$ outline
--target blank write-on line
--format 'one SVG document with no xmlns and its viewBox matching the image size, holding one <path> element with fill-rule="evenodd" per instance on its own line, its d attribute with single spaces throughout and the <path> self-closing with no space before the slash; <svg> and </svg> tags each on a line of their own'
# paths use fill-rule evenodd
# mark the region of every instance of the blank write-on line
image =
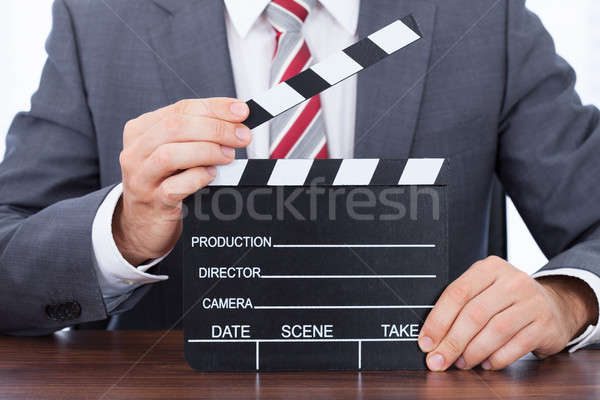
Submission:
<svg viewBox="0 0 600 400">
<path fill-rule="evenodd" d="M 434 244 L 274 244 L 273 247 L 276 248 L 434 248 L 437 246 Z"/>
<path fill-rule="evenodd" d="M 259 277 L 262 279 L 433 279 L 437 278 L 437 275 L 264 275 Z"/>
<path fill-rule="evenodd" d="M 257 310 L 331 310 L 354 309 L 428 309 L 433 308 L 433 305 L 326 305 L 322 306 L 312 305 L 270 305 L 266 306 L 254 306 L 253 308 Z"/>
</svg>

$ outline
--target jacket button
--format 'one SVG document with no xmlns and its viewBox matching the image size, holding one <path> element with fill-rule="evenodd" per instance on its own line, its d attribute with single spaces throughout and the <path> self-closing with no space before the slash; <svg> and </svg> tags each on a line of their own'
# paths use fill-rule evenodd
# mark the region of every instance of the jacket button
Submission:
<svg viewBox="0 0 600 400">
<path fill-rule="evenodd" d="M 47 315 L 50 319 L 55 320 L 60 320 L 58 319 L 57 310 L 57 306 L 55 305 L 47 305 L 45 309 Z"/>
<path fill-rule="evenodd" d="M 73 301 L 65 303 L 65 310 L 67 318 L 67 320 L 78 319 L 81 315 L 81 307 L 79 303 L 75 301 Z"/>
</svg>

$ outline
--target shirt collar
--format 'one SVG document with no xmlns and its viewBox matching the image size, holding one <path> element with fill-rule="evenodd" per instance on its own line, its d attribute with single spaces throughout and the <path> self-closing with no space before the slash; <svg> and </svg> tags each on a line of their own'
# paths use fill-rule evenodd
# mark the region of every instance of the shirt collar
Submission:
<svg viewBox="0 0 600 400">
<path fill-rule="evenodd" d="M 320 2 L 328 11 L 349 34 L 354 35 L 357 31 L 359 15 L 359 0 L 320 0 Z"/>
<path fill-rule="evenodd" d="M 231 22 L 241 37 L 245 37 L 268 5 L 271 0 L 224 0 Z M 319 0 L 322 5 L 338 22 L 348 33 L 355 34 L 358 26 L 359 0 Z"/>
</svg>

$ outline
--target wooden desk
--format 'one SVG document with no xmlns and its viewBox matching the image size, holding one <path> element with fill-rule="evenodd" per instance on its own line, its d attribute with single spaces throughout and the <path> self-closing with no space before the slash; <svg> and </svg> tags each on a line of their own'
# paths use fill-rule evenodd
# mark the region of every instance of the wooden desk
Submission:
<svg viewBox="0 0 600 400">
<path fill-rule="evenodd" d="M 361 372 L 287 373 L 199 373 L 190 369 L 184 361 L 182 336 L 181 332 L 133 332 L 71 331 L 40 338 L 26 338 L 0 337 L 0 399 L 168 399 L 175 398 L 198 399 L 355 399 L 522 399 L 527 398 L 600 399 L 600 351 L 587 350 L 571 355 L 564 353 L 542 362 L 531 358 L 525 358 L 503 372 L 467 371 L 452 370 L 446 373 L 412 372 Z"/>
</svg>

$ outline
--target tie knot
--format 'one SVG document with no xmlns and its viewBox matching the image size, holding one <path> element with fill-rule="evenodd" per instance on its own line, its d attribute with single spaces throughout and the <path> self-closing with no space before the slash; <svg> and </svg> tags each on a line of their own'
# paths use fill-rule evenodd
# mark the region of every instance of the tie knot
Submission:
<svg viewBox="0 0 600 400">
<path fill-rule="evenodd" d="M 281 32 L 296 31 L 300 31 L 303 24 L 308 16 L 310 10 L 314 5 L 317 0 L 271 0 L 266 10 L 268 19 L 277 31 Z"/>
</svg>

